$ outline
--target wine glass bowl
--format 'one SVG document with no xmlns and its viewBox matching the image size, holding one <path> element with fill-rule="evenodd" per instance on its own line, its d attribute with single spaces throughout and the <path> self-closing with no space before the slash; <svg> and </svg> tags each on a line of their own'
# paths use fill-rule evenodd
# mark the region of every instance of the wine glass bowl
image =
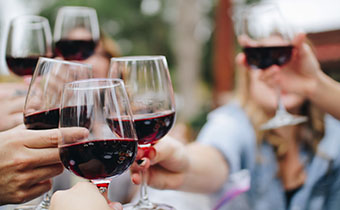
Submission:
<svg viewBox="0 0 340 210">
<path fill-rule="evenodd" d="M 98 22 L 96 11 L 92 8 L 86 7 L 82 7 L 69 6 L 60 8 L 58 11 L 57 17 L 56 19 L 54 32 L 55 52 L 56 56 L 60 56 L 67 60 L 84 60 L 91 56 L 94 52 L 100 37 Z"/>
<path fill-rule="evenodd" d="M 137 139 L 134 127 L 132 115 L 122 79 L 91 79 L 89 80 L 82 80 L 66 84 L 63 93 L 60 116 L 60 130 L 64 133 L 71 129 L 78 127 L 86 128 L 89 132 L 85 139 L 82 135 L 80 138 L 65 138 L 64 134 L 62 140 L 59 145 L 59 150 L 61 161 L 66 168 L 78 176 L 91 180 L 95 183 L 100 183 L 100 187 L 107 187 L 110 181 L 106 179 L 118 175 L 126 171 L 133 162 L 137 153 Z M 111 119 L 115 119 L 115 124 Z"/>
<path fill-rule="evenodd" d="M 59 118 L 59 111 L 63 87 L 64 83 L 82 79 L 87 79 L 92 77 L 92 68 L 90 65 L 71 62 L 48 58 L 40 57 L 34 74 L 31 81 L 25 103 L 24 110 L 24 123 L 28 129 L 45 129 L 58 128 Z"/>
<path fill-rule="evenodd" d="M 6 49 L 6 62 L 9 69 L 18 76 L 33 75 L 33 73 L 39 57 L 52 57 L 52 39 L 51 30 L 47 19 L 41 16 L 27 15 L 23 16 L 19 16 L 11 20 L 7 38 Z"/>
<path fill-rule="evenodd" d="M 124 81 L 129 98 L 134 119 L 134 123 L 136 130 L 138 141 L 138 145 L 141 149 L 146 150 L 167 134 L 173 125 L 175 120 L 175 106 L 173 90 L 165 56 L 132 56 L 130 57 L 123 57 L 111 58 L 110 69 L 108 77 L 113 78 L 119 78 Z M 174 209 L 173 207 L 165 204 L 154 203 L 149 201 L 145 184 L 146 176 L 142 171 L 142 184 L 140 192 L 140 200 L 135 204 L 128 204 L 124 205 L 124 209 L 129 210 L 146 209 L 162 209 L 167 210 Z"/>
</svg>

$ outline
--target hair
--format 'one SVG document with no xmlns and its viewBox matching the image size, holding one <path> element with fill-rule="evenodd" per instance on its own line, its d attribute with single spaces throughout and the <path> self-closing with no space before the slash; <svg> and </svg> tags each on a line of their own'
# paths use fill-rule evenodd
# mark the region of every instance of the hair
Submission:
<svg viewBox="0 0 340 210">
<path fill-rule="evenodd" d="M 285 155 L 287 151 L 286 140 L 279 137 L 273 131 L 269 130 L 264 131 L 259 128 L 264 123 L 269 120 L 268 114 L 251 99 L 250 94 L 250 85 L 251 81 L 249 72 L 246 68 L 238 67 L 236 74 L 236 80 L 235 97 L 245 111 L 249 117 L 252 124 L 255 130 L 256 135 L 257 145 L 260 146 L 264 140 L 274 147 L 275 152 L 278 159 L 279 159 Z M 302 143 L 315 154 L 319 153 L 317 149 L 319 143 L 324 135 L 324 113 L 307 100 L 306 100 L 301 107 L 299 114 L 304 115 L 308 117 L 308 122 L 303 124 L 299 125 L 298 136 L 299 141 Z M 326 155 L 320 155 L 324 157 Z"/>
<path fill-rule="evenodd" d="M 101 48 L 96 52 L 98 53 L 109 59 L 112 57 L 117 57 L 121 56 L 120 48 L 119 47 L 113 38 L 112 38 L 103 31 L 101 31 L 100 36 L 99 43 L 101 46 Z"/>
</svg>

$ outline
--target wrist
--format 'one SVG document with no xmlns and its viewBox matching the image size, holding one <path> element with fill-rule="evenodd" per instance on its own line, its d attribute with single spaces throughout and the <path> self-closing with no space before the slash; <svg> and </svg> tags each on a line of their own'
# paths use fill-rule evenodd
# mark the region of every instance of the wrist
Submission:
<svg viewBox="0 0 340 210">
<path fill-rule="evenodd" d="M 308 87 L 310 87 L 305 90 L 305 95 L 308 99 L 312 101 L 317 98 L 318 98 L 319 95 L 322 94 L 324 89 L 326 88 L 329 78 L 320 68 L 317 72 L 316 76 L 309 82 Z"/>
</svg>

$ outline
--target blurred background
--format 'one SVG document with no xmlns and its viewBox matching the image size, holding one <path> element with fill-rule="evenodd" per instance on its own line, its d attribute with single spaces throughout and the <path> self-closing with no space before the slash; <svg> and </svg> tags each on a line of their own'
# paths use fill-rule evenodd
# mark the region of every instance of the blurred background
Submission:
<svg viewBox="0 0 340 210">
<path fill-rule="evenodd" d="M 0 66 L 1 74 L 8 74 L 7 68 L 4 57 L 4 46 L 9 22 L 13 17 L 24 14 L 35 14 L 47 17 L 53 30 L 56 14 L 59 7 L 68 5 L 77 6 L 85 6 L 92 7 L 97 10 L 101 32 L 114 40 L 121 55 L 165 55 L 167 58 L 176 94 L 177 110 L 178 110 L 177 121 L 180 126 L 181 132 L 186 139 L 192 140 L 205 121 L 207 113 L 216 107 L 226 102 L 230 97 L 234 84 L 234 57 L 240 49 L 234 35 L 232 18 L 237 19 L 237 14 L 242 5 L 258 1 L 254 0 L 140 0 L 134 1 L 108 0 L 0 0 L 0 35 L 1 41 L 0 45 L 1 53 Z M 336 79 L 340 79 L 340 2 L 336 0 L 271 0 L 277 1 L 286 19 L 293 24 L 296 31 L 305 31 L 314 45 L 316 53 L 324 71 Z"/>
</svg>

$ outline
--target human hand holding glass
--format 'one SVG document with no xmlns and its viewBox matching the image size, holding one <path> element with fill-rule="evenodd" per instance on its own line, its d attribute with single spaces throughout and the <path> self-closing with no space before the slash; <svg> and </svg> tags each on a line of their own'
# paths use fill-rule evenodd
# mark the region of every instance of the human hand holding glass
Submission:
<svg viewBox="0 0 340 210">
<path fill-rule="evenodd" d="M 238 36 L 238 41 L 243 48 L 246 58 L 246 62 L 249 67 L 253 69 L 258 69 L 265 70 L 271 68 L 282 68 L 291 60 L 294 48 L 292 41 L 294 35 L 288 24 L 286 23 L 281 15 L 279 10 L 275 4 L 267 3 L 260 3 L 249 6 L 242 14 L 241 19 L 236 29 Z M 274 129 L 279 127 L 298 124 L 307 121 L 307 117 L 303 116 L 290 115 L 285 108 L 281 98 L 281 91 L 279 86 L 277 86 L 277 99 L 278 103 L 275 116 L 261 127 L 262 130 Z"/>
<path fill-rule="evenodd" d="M 77 63 L 54 59 L 40 57 L 33 76 L 30 85 L 26 99 L 24 110 L 24 123 L 27 129 L 37 130 L 58 128 L 59 122 L 59 111 L 63 87 L 66 82 L 75 81 L 75 80 L 91 78 L 92 74 L 91 70 L 91 66 Z M 50 197 L 51 192 L 45 194 L 43 200 L 36 209 L 48 209 L 49 205 Z"/>
<path fill-rule="evenodd" d="M 140 149 L 149 150 L 150 146 L 154 144 L 168 133 L 175 121 L 175 105 L 173 91 L 170 77 L 165 56 L 136 56 L 134 57 L 130 57 L 112 58 L 110 66 L 109 77 L 114 78 L 120 78 L 124 80 L 131 105 Z M 124 210 L 151 209 L 174 209 L 173 207 L 165 204 L 152 203 L 148 198 L 146 182 L 146 175 L 142 170 L 142 184 L 140 192 L 140 199 L 137 204 L 130 204 L 124 205 Z"/>
</svg>

